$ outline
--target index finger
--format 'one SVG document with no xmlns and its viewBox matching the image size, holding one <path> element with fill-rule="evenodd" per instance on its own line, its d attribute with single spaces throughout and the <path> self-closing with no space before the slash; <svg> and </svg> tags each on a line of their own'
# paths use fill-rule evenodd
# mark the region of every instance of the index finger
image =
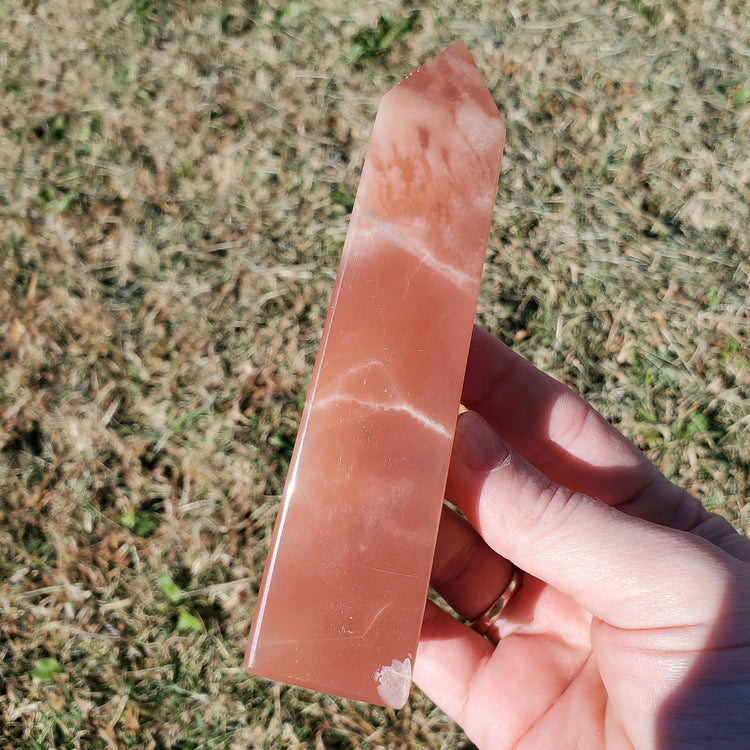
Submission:
<svg viewBox="0 0 750 750">
<path fill-rule="evenodd" d="M 490 334 L 474 326 L 461 402 L 468 408 L 479 413 L 516 450 L 554 482 L 594 497 L 631 514 L 662 524 L 690 530 L 705 514 L 698 501 L 668 481 L 647 458 L 584 400 L 562 384 L 540 371 Z"/>
</svg>

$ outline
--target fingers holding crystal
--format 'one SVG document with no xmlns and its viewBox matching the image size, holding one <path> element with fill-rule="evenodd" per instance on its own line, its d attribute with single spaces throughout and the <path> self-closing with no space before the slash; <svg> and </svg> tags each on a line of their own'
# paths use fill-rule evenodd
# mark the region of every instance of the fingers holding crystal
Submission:
<svg viewBox="0 0 750 750">
<path fill-rule="evenodd" d="M 617 505 L 653 483 L 654 494 L 661 498 L 668 483 L 636 448 L 621 435 L 586 402 L 561 383 L 542 372 L 487 332 L 474 327 L 461 400 L 470 410 L 478 412 L 510 446 L 553 481 L 592 496 L 611 505 Z M 633 515 L 649 515 L 659 510 L 653 503 L 633 508 Z"/>
<path fill-rule="evenodd" d="M 431 577 L 432 586 L 454 610 L 467 620 L 475 620 L 493 606 L 501 592 L 505 589 L 513 573 L 514 566 L 490 548 L 472 526 L 450 508 L 445 506 L 442 513 Z"/>
<path fill-rule="evenodd" d="M 687 600 L 664 601 L 658 594 L 663 579 L 680 582 L 684 588 L 700 592 L 707 610 L 720 611 L 727 571 L 723 553 L 695 537 L 624 514 L 591 497 L 552 482 L 502 440 L 478 414 L 470 412 L 462 415 L 458 423 L 446 495 L 460 506 L 466 517 L 492 548 L 531 574 L 568 596 L 593 615 L 621 628 L 678 626 L 688 616 Z M 601 587 L 601 573 L 605 569 L 610 585 Z"/>
</svg>

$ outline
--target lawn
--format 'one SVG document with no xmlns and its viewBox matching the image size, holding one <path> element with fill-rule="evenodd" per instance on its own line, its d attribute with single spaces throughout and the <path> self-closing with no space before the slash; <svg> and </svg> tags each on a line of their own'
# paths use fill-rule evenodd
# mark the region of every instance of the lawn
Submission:
<svg viewBox="0 0 750 750">
<path fill-rule="evenodd" d="M 507 143 L 476 320 L 541 368 L 582 393 L 666 473 L 746 534 L 750 525 L 750 13 L 745 0 L 400 2 L 189 0 L 4 0 L 0 5 L 0 712 L 0 743 L 9 748 L 433 748 L 462 746 L 464 734 L 415 688 L 407 708 L 395 712 L 249 678 L 241 665 L 258 586 L 378 99 L 412 69 L 459 37 L 468 45 L 506 121 Z"/>
</svg>

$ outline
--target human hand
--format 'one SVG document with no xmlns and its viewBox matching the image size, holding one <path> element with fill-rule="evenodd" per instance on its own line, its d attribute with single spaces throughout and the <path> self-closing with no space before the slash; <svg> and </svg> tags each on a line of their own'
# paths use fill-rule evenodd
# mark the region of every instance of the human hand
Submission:
<svg viewBox="0 0 750 750">
<path fill-rule="evenodd" d="M 442 514 L 431 584 L 461 616 L 472 621 L 489 608 L 508 583 L 515 566 L 526 572 L 524 582 L 494 627 L 493 643 L 428 601 L 413 680 L 460 725 L 480 748 L 744 748 L 750 746 L 750 540 L 739 536 L 727 521 L 704 510 L 697 500 L 672 484 L 631 444 L 579 397 L 535 368 L 484 331 L 474 330 L 462 400 L 473 411 L 459 417 L 446 496 L 462 510 L 468 522 L 446 507 Z"/>
</svg>

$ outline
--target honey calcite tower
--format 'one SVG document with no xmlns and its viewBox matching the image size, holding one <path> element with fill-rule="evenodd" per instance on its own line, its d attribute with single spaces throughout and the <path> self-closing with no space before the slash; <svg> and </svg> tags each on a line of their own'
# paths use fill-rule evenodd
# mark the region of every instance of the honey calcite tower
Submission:
<svg viewBox="0 0 750 750">
<path fill-rule="evenodd" d="M 460 41 L 429 61 L 384 96 L 377 113 L 345 244 L 255 611 L 246 658 L 246 668 L 253 674 L 333 694 L 397 708 L 407 701 L 423 613 L 463 379 L 498 180 L 505 128 L 492 98 L 466 47 Z"/>
</svg>

